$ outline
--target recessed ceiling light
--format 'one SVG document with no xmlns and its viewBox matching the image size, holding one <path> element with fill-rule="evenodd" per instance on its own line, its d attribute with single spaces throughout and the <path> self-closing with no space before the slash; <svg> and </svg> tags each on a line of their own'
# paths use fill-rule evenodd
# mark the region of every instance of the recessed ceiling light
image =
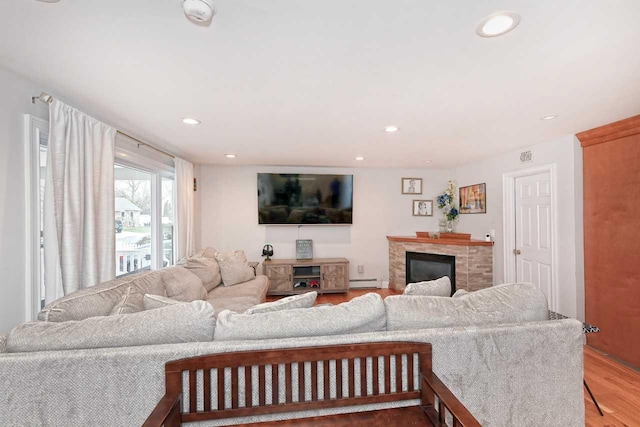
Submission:
<svg viewBox="0 0 640 427">
<path fill-rule="evenodd" d="M 181 121 L 185 124 L 190 125 L 198 125 L 202 122 L 201 121 L 193 118 L 185 118 Z"/>
<path fill-rule="evenodd" d="M 500 36 L 509 32 L 516 28 L 520 21 L 520 16 L 514 12 L 505 11 L 492 14 L 482 20 L 478 25 L 476 29 L 476 32 L 479 36 L 487 38 Z"/>
<path fill-rule="evenodd" d="M 354 158 L 356 159 L 354 160 L 361 161 L 365 160 L 366 159 L 362 156 L 358 156 Z"/>
<path fill-rule="evenodd" d="M 539 119 L 547 121 L 548 120 L 552 120 L 558 117 L 558 115 L 546 115 L 542 117 Z"/>
<path fill-rule="evenodd" d="M 386 126 L 384 129 L 385 132 L 390 133 L 398 132 L 401 129 L 397 126 L 389 125 L 391 126 Z"/>
<path fill-rule="evenodd" d="M 238 156 L 234 154 L 225 154 L 225 157 L 230 158 L 235 158 Z"/>
<path fill-rule="evenodd" d="M 432 160 L 425 160 L 425 163 L 432 163 Z"/>
</svg>

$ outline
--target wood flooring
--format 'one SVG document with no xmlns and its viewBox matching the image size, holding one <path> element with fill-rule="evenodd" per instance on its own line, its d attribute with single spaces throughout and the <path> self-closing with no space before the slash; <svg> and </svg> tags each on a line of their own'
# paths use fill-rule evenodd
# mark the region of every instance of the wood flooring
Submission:
<svg viewBox="0 0 640 427">
<path fill-rule="evenodd" d="M 600 417 L 585 388 L 585 418 L 587 427 L 640 427 L 640 372 L 630 368 L 585 345 L 584 354 L 584 373 L 586 381 L 605 415 Z M 399 293 L 389 289 L 352 289 L 347 293 L 318 295 L 317 304 L 331 303 L 336 304 L 347 301 L 369 292 L 375 292 L 384 297 Z M 276 300 L 281 297 L 267 297 L 271 301 Z"/>
</svg>

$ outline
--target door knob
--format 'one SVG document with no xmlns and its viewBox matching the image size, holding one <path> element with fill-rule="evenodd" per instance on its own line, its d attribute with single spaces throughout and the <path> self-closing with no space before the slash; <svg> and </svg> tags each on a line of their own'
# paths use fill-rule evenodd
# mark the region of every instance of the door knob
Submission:
<svg viewBox="0 0 640 427">
<path fill-rule="evenodd" d="M 514 249 L 513 252 L 515 256 L 516 254 L 516 256 L 521 254 L 521 250 L 517 249 Z"/>
</svg>

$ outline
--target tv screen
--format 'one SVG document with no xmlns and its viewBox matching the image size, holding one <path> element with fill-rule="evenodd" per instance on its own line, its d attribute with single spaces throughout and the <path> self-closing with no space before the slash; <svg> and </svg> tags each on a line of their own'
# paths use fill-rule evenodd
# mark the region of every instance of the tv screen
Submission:
<svg viewBox="0 0 640 427">
<path fill-rule="evenodd" d="M 295 174 L 282 174 L 258 173 L 258 208 L 259 224 L 352 224 L 353 190 L 353 175 Z"/>
</svg>

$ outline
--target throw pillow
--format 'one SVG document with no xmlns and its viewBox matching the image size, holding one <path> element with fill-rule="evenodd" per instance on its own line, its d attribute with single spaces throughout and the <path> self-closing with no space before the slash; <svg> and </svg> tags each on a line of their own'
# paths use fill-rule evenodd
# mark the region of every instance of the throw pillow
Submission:
<svg viewBox="0 0 640 427">
<path fill-rule="evenodd" d="M 157 295 L 145 294 L 143 298 L 143 304 L 144 310 L 150 310 L 164 307 L 168 306 L 182 303 L 183 302 L 169 298 Z"/>
<path fill-rule="evenodd" d="M 175 266 L 166 268 L 160 269 L 165 287 L 167 297 L 184 302 L 190 302 L 196 300 L 203 300 L 207 297 L 207 292 L 200 278 L 188 270 L 181 266 Z"/>
<path fill-rule="evenodd" d="M 471 293 L 463 289 L 458 289 L 452 296 L 453 298 L 457 298 L 465 295 L 469 295 L 467 294 Z"/>
<path fill-rule="evenodd" d="M 388 331 L 450 327 L 455 326 L 473 326 L 495 324 L 502 324 L 548 320 L 547 300 L 544 294 L 534 285 L 530 283 L 517 283 L 496 286 L 470 293 L 463 297 L 453 298 L 447 298 L 415 295 L 407 296 L 403 295 L 389 296 L 384 301 Z"/>
<path fill-rule="evenodd" d="M 245 314 L 251 314 L 264 313 L 283 310 L 287 310 L 301 308 L 308 308 L 313 306 L 317 298 L 317 294 L 316 290 L 311 292 L 308 292 L 283 298 L 276 301 L 259 304 L 252 307 L 245 311 Z"/>
<path fill-rule="evenodd" d="M 226 310 L 218 314 L 215 333 L 215 340 L 222 341 L 275 339 L 297 337 L 328 336 L 383 331 L 385 330 L 385 308 L 381 296 L 375 293 L 369 293 L 341 304 L 330 306 L 316 306 L 309 308 L 295 309 L 252 314 L 239 314 Z"/>
<path fill-rule="evenodd" d="M 121 298 L 119 302 L 113 308 L 109 314 L 112 315 L 129 314 L 139 312 L 144 310 L 143 295 L 138 292 L 131 286 L 129 286 L 124 293 Z"/>
<path fill-rule="evenodd" d="M 449 297 L 451 294 L 451 283 L 448 276 L 444 276 L 435 280 L 412 283 L 410 283 L 405 287 L 404 295 L 419 295 L 434 296 Z"/>
<path fill-rule="evenodd" d="M 244 251 L 234 251 L 232 252 L 216 252 L 215 257 L 220 267 L 223 282 L 224 286 L 231 286 L 251 280 L 255 277 L 253 268 L 249 266 Z"/>
<path fill-rule="evenodd" d="M 209 292 L 222 283 L 220 268 L 216 260 L 203 256 L 197 256 L 195 255 L 181 260 L 176 264 L 182 266 L 200 278 L 208 293 Z"/>
<path fill-rule="evenodd" d="M 22 352 L 120 347 L 192 342 L 212 341 L 215 327 L 215 311 L 206 301 L 194 301 L 187 304 L 178 304 L 158 309 L 129 314 L 93 317 L 79 321 L 49 322 L 38 321 L 25 323 L 13 329 L 7 338 L 7 352 Z"/>
</svg>

